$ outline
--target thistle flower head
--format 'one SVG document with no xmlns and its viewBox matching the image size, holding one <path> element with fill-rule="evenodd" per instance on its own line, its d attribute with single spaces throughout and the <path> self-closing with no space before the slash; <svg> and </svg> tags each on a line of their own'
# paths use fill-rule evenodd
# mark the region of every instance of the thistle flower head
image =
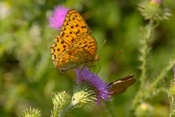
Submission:
<svg viewBox="0 0 175 117">
<path fill-rule="evenodd" d="M 29 109 L 25 109 L 23 113 L 23 114 L 20 115 L 23 117 L 40 117 L 41 116 L 40 111 L 40 110 L 33 108 L 32 110 L 31 106 Z"/>
<path fill-rule="evenodd" d="M 63 91 L 61 92 L 53 93 L 52 101 L 54 106 L 53 109 L 52 115 L 53 115 L 58 112 L 60 112 L 70 103 L 71 99 L 71 97 L 67 92 Z"/>
<path fill-rule="evenodd" d="M 90 72 L 88 68 L 84 68 L 86 69 L 83 69 L 83 72 L 81 69 L 75 70 L 75 71 L 77 75 L 77 81 L 76 81 L 79 86 L 80 88 L 81 86 L 80 90 L 83 86 L 84 90 L 85 88 L 86 90 L 91 92 L 91 95 L 89 96 L 93 96 L 92 101 L 94 101 L 98 103 L 99 105 L 101 100 L 109 101 L 111 99 L 109 98 L 110 96 L 109 94 L 111 93 L 107 90 L 109 90 L 109 88 L 108 84 L 104 84 L 106 83 L 100 78 L 99 77 L 98 75 L 92 72 Z M 87 92 L 85 90 L 83 91 Z"/>
<path fill-rule="evenodd" d="M 69 9 L 68 9 L 63 6 L 58 6 L 56 7 L 55 7 L 53 12 L 52 13 L 52 17 L 49 18 L 49 27 L 53 27 L 55 29 L 60 29 L 64 21 L 66 14 Z"/>
<path fill-rule="evenodd" d="M 82 106 L 87 104 L 91 104 L 95 103 L 97 99 L 96 100 L 96 96 L 94 90 L 93 91 L 92 87 L 85 83 L 79 84 L 81 83 L 77 83 L 74 87 L 73 90 L 72 103 L 74 106 L 75 107 L 82 107 Z"/>
<path fill-rule="evenodd" d="M 138 5 L 139 5 L 139 8 L 138 8 L 141 13 L 141 14 L 145 19 L 149 19 L 157 21 L 162 21 L 160 20 L 168 19 L 169 16 L 171 16 L 171 14 L 168 8 L 164 8 L 161 4 L 162 1 L 160 0 L 154 0 L 150 1 L 146 0 L 141 1 Z"/>
</svg>

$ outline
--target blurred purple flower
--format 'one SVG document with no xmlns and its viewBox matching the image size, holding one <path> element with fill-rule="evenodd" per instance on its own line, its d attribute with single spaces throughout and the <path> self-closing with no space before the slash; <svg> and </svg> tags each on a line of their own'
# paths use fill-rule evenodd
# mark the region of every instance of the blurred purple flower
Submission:
<svg viewBox="0 0 175 117">
<path fill-rule="evenodd" d="M 160 4 L 162 3 L 162 0 L 151 0 L 153 3 Z"/>
<path fill-rule="evenodd" d="M 52 17 L 49 17 L 49 27 L 53 27 L 55 29 L 60 29 L 64 21 L 66 14 L 69 9 L 68 9 L 63 6 L 58 6 L 56 7 L 55 7 L 53 12 L 52 13 Z"/>
<path fill-rule="evenodd" d="M 88 68 L 84 68 L 83 71 L 80 69 L 79 70 L 75 69 L 76 74 L 77 76 L 77 80 L 76 82 L 81 84 L 82 83 L 86 82 L 87 83 L 94 87 L 94 89 L 96 93 L 97 103 L 100 104 L 101 104 L 100 102 L 101 100 L 110 101 L 110 94 L 109 96 L 110 92 L 109 91 L 108 92 L 109 88 L 108 84 L 104 84 L 106 83 L 100 78 L 99 77 L 98 75 L 92 72 L 90 72 Z"/>
</svg>

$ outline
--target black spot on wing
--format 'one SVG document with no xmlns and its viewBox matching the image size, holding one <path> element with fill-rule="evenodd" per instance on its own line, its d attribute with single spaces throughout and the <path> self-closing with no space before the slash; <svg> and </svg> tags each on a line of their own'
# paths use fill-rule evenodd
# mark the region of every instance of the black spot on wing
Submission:
<svg viewBox="0 0 175 117">
<path fill-rule="evenodd" d="M 75 33 L 77 34 L 81 33 L 80 32 L 79 28 L 78 31 Z"/>
<path fill-rule="evenodd" d="M 61 41 L 61 44 L 64 44 L 64 41 Z"/>
<path fill-rule="evenodd" d="M 75 27 L 78 27 L 80 25 L 76 24 Z"/>
<path fill-rule="evenodd" d="M 82 30 L 84 28 L 88 28 L 85 26 L 81 26 Z"/>
<path fill-rule="evenodd" d="M 66 45 L 63 45 L 63 48 L 66 48 Z"/>
<path fill-rule="evenodd" d="M 70 40 L 73 42 L 75 39 Z"/>
</svg>

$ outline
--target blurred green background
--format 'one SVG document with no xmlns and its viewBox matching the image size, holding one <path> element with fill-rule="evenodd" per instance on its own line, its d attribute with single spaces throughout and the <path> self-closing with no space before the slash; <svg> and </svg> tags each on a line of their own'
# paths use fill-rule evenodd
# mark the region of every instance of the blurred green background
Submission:
<svg viewBox="0 0 175 117">
<path fill-rule="evenodd" d="M 83 16 L 90 28 L 92 35 L 97 41 L 99 49 L 105 39 L 107 41 L 99 54 L 116 52 L 122 50 L 123 53 L 112 55 L 114 54 L 101 56 L 101 60 L 99 62 L 101 66 L 101 71 L 98 73 L 108 82 L 118 79 L 130 74 L 135 74 L 136 79 L 138 79 L 140 75 L 138 56 L 140 55 L 139 51 L 140 27 L 145 25 L 147 23 L 139 13 L 137 9 L 138 0 L 46 0 L 1 0 L 0 3 L 0 116 L 10 117 L 19 115 L 24 108 L 34 107 L 40 109 L 43 117 L 49 117 L 52 109 L 52 92 L 57 91 L 65 91 L 72 92 L 72 87 L 75 82 L 76 75 L 73 70 L 63 73 L 56 69 L 52 63 L 50 55 L 50 46 L 54 41 L 54 37 L 60 32 L 49 27 L 48 26 L 48 17 L 50 17 L 53 9 L 59 4 L 75 9 Z M 173 58 L 175 43 L 175 2 L 172 0 L 163 1 L 164 6 L 168 6 L 170 8 L 173 15 L 170 19 L 162 22 L 155 31 L 153 36 L 151 56 L 149 62 L 150 81 L 155 78 L 152 76 L 157 76 L 164 66 L 168 64 L 169 59 Z M 79 116 L 90 117 L 102 116 L 106 117 L 111 115 L 120 117 L 121 116 L 128 116 L 129 112 L 129 107 L 137 91 L 139 80 L 126 91 L 122 94 L 113 96 L 113 101 L 107 103 L 103 106 L 87 106 L 83 108 L 73 110 L 68 116 L 72 117 Z M 162 93 L 149 101 L 153 106 L 155 116 L 168 116 L 169 112 L 168 96 L 164 93 Z M 173 78 L 173 72 L 171 71 L 164 82 L 163 85 L 168 88 L 170 82 Z M 96 63 L 97 69 L 98 71 L 98 64 Z"/>
</svg>

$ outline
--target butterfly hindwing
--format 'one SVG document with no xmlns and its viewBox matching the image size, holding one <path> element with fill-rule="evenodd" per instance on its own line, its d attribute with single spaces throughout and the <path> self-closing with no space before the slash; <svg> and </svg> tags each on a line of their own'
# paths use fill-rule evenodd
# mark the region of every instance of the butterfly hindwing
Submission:
<svg viewBox="0 0 175 117">
<path fill-rule="evenodd" d="M 96 54 L 97 47 L 96 49 L 97 44 L 95 39 L 90 35 L 86 33 L 82 33 L 84 34 L 79 35 L 77 38 L 70 47 L 70 48 L 65 51 L 61 56 L 62 57 L 59 57 L 57 61 L 61 61 L 56 65 L 58 65 L 57 67 L 63 66 L 62 67 L 62 69 L 72 69 L 70 68 L 78 66 L 84 63 L 86 63 L 88 66 L 88 62 L 93 61 L 94 57 Z"/>
</svg>

